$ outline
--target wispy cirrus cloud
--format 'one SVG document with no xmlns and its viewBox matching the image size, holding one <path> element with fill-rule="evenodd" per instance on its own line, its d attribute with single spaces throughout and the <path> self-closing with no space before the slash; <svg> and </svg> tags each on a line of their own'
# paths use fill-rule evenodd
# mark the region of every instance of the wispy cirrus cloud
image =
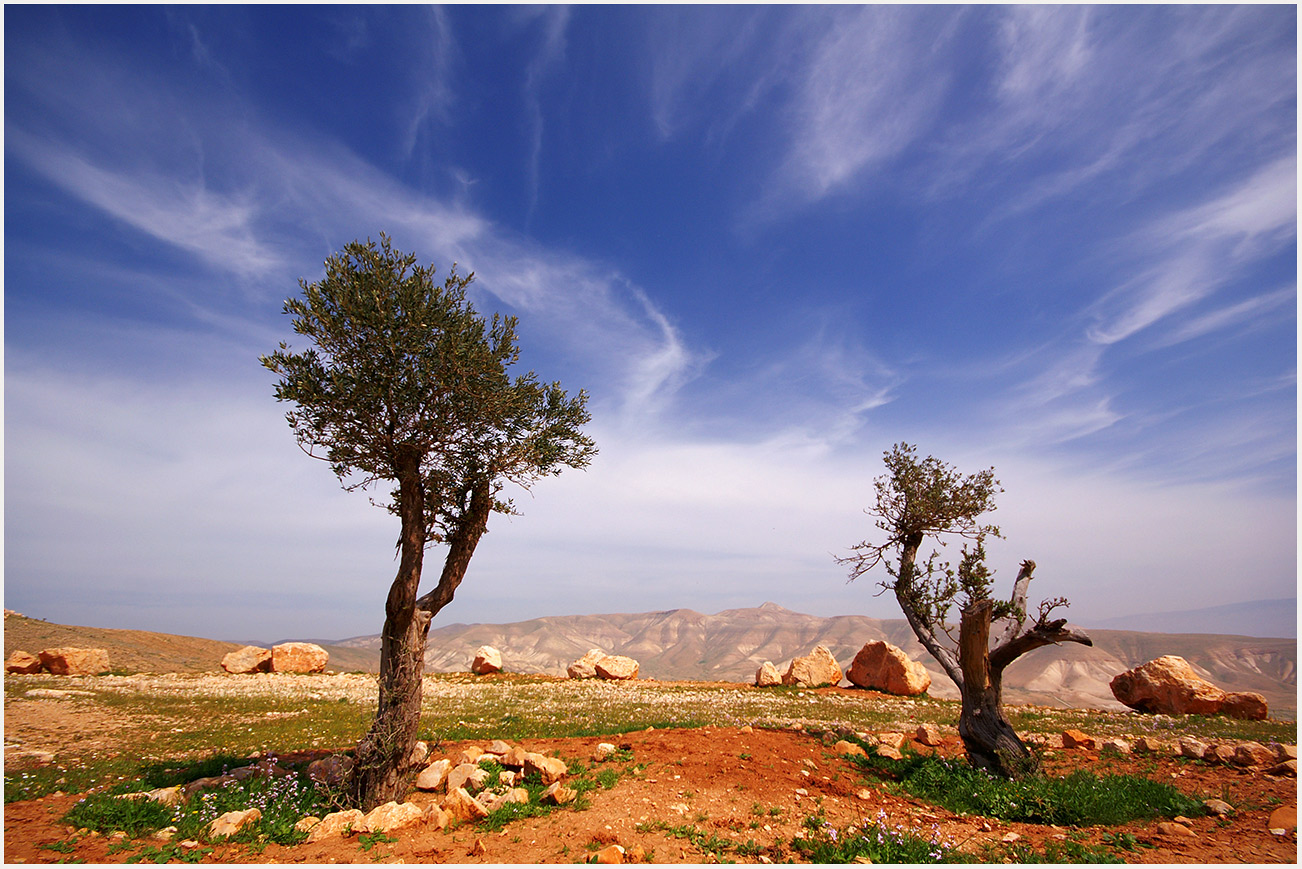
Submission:
<svg viewBox="0 0 1302 869">
<path fill-rule="evenodd" d="M 211 189 L 201 177 L 179 177 L 145 169 L 112 170 L 59 141 L 37 137 L 11 126 L 6 130 L 6 141 L 13 153 L 44 176 L 46 180 L 150 236 L 195 254 L 211 265 L 249 277 L 264 274 L 284 263 L 278 251 L 259 237 L 257 230 L 259 208 L 252 193 L 224 193 Z"/>
<path fill-rule="evenodd" d="M 1205 298 L 1236 277 L 1246 264 L 1275 252 L 1296 239 L 1296 163 L 1291 156 L 1266 165 L 1218 196 L 1155 220 L 1132 238 L 1132 243 L 1152 260 L 1137 277 L 1124 283 L 1102 297 L 1092 310 L 1094 322 L 1085 333 L 1092 342 L 1111 345 L 1138 333 Z M 1189 337 L 1205 333 L 1215 320 L 1202 320 L 1202 328 L 1189 333 Z"/>
</svg>

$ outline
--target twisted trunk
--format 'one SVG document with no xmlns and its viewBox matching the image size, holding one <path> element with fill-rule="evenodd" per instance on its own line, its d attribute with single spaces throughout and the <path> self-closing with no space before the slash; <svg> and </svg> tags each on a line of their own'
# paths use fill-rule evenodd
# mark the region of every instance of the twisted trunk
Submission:
<svg viewBox="0 0 1302 869">
<path fill-rule="evenodd" d="M 977 767 L 1006 778 L 1020 778 L 1039 771 L 1039 761 L 1024 744 L 1002 713 L 1002 666 L 992 666 L 988 650 L 993 601 L 986 599 L 972 603 L 962 611 L 960 624 L 959 653 L 964 678 L 961 686 L 962 700 L 959 727 L 959 733 L 971 763 Z"/>
</svg>

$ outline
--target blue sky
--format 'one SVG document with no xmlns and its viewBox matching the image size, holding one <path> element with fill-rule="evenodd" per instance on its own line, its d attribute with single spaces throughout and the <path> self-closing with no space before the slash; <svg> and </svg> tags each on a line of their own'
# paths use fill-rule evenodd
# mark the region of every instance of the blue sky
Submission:
<svg viewBox="0 0 1302 869">
<path fill-rule="evenodd" d="M 494 517 L 459 594 L 435 624 L 687 607 L 708 612 L 771 601 L 812 614 L 899 615 L 868 579 L 850 585 L 832 559 L 872 532 L 869 503 L 883 450 L 902 439 L 970 471 L 994 465 L 1006 489 L 995 516 L 1008 538 L 990 549 L 1001 593 L 1024 557 L 1039 562 L 1034 594 L 1070 597 L 1075 622 L 1296 594 L 1296 11 L 1294 7 L 5 7 L 5 606 L 54 621 L 233 638 L 340 637 L 378 632 L 394 562 L 395 521 L 299 452 L 258 357 L 292 335 L 280 305 L 344 243 L 384 232 L 428 263 L 475 272 L 475 306 L 519 316 L 524 367 L 590 393 L 597 461 L 518 496 L 522 517 Z"/>
</svg>

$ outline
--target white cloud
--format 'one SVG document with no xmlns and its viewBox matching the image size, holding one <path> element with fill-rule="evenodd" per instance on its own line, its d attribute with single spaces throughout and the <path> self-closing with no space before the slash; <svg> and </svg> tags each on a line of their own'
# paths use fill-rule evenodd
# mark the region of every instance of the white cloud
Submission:
<svg viewBox="0 0 1302 869">
<path fill-rule="evenodd" d="M 1184 309 L 1230 282 L 1240 271 L 1244 263 L 1275 252 L 1296 238 L 1296 178 L 1294 158 L 1286 157 L 1266 165 L 1216 197 L 1157 220 L 1136 234 L 1132 242 L 1154 261 L 1139 276 L 1109 292 L 1093 308 L 1094 324 L 1086 331 L 1090 340 L 1104 345 L 1119 342 Z"/>
<path fill-rule="evenodd" d="M 818 199 L 854 180 L 861 172 L 882 166 L 916 141 L 935 118 L 948 84 L 945 73 L 931 62 L 943 53 L 943 37 L 924 38 L 927 26 L 914 11 L 893 7 L 867 7 L 851 13 L 839 11 L 806 60 L 802 80 L 788 112 L 792 131 L 792 146 L 782 173 L 787 194 L 794 190 L 807 199 Z"/>
<path fill-rule="evenodd" d="M 146 170 L 111 170 L 55 140 L 37 138 L 11 126 L 5 135 L 10 148 L 50 182 L 150 236 L 196 254 L 212 266 L 250 277 L 264 274 L 282 264 L 274 249 L 259 239 L 256 229 L 258 211 L 253 194 L 224 194 L 209 189 L 202 178 L 174 178 Z"/>
</svg>

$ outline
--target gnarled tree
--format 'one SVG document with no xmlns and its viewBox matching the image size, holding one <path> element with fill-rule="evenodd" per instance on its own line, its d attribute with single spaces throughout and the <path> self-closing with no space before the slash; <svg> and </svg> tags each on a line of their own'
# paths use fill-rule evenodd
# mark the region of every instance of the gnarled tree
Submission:
<svg viewBox="0 0 1302 869">
<path fill-rule="evenodd" d="M 514 512 L 500 492 L 507 481 L 526 488 L 543 476 L 588 465 L 597 448 L 579 429 L 590 420 L 583 391 L 570 398 L 558 383 L 540 384 L 533 372 L 512 378 L 508 370 L 518 359 L 515 318 L 496 316 L 486 323 L 466 300 L 466 288 L 474 276 L 452 273 L 439 285 L 433 268 L 417 264 L 416 257 L 395 251 L 384 234 L 379 244 L 354 242 L 326 261 L 323 280 L 299 283 L 303 294 L 284 303 L 295 330 L 314 346 L 294 353 L 285 345 L 260 361 L 280 376 L 275 398 L 296 405 L 286 416 L 303 451 L 328 462 L 346 490 L 364 489 L 384 480 L 394 485 L 386 507 L 399 517 L 398 568 L 387 597 L 382 637 L 378 710 L 373 724 L 358 746 L 352 785 L 354 801 L 364 809 L 405 796 L 419 724 L 425 646 L 431 618 L 452 600 L 493 511 Z M 423 596 L 419 592 L 425 551 L 433 543 L 446 547 L 438 584 Z"/>
<path fill-rule="evenodd" d="M 985 565 L 984 539 L 1001 536 L 997 526 L 982 523 L 979 518 L 995 509 L 994 495 L 1002 490 L 992 468 L 966 477 L 932 456 L 919 460 L 914 445 L 897 444 L 883 455 L 888 473 L 875 479 L 876 505 L 868 511 L 887 538 L 879 543 L 862 542 L 852 547 L 853 554 L 836 560 L 850 567 L 850 581 L 882 565 L 891 578 L 880 585 L 892 591 L 916 637 L 960 690 L 962 701 L 959 731 L 972 764 L 1005 777 L 1019 777 L 1037 771 L 1037 761 L 1001 712 L 1003 671 L 1022 654 L 1046 645 L 1070 642 L 1093 645 L 1087 635 L 1068 627 L 1065 619 L 1049 619 L 1053 610 L 1068 603 L 1060 597 L 1040 604 L 1036 618 L 1028 620 L 1026 599 L 1036 562 L 1023 560 L 1009 600 L 991 599 L 992 574 Z M 933 549 L 920 564 L 920 552 L 929 538 L 942 547 L 951 536 L 965 540 L 956 570 Z M 961 607 L 957 638 L 953 637 L 949 611 L 957 599 Z"/>
</svg>

